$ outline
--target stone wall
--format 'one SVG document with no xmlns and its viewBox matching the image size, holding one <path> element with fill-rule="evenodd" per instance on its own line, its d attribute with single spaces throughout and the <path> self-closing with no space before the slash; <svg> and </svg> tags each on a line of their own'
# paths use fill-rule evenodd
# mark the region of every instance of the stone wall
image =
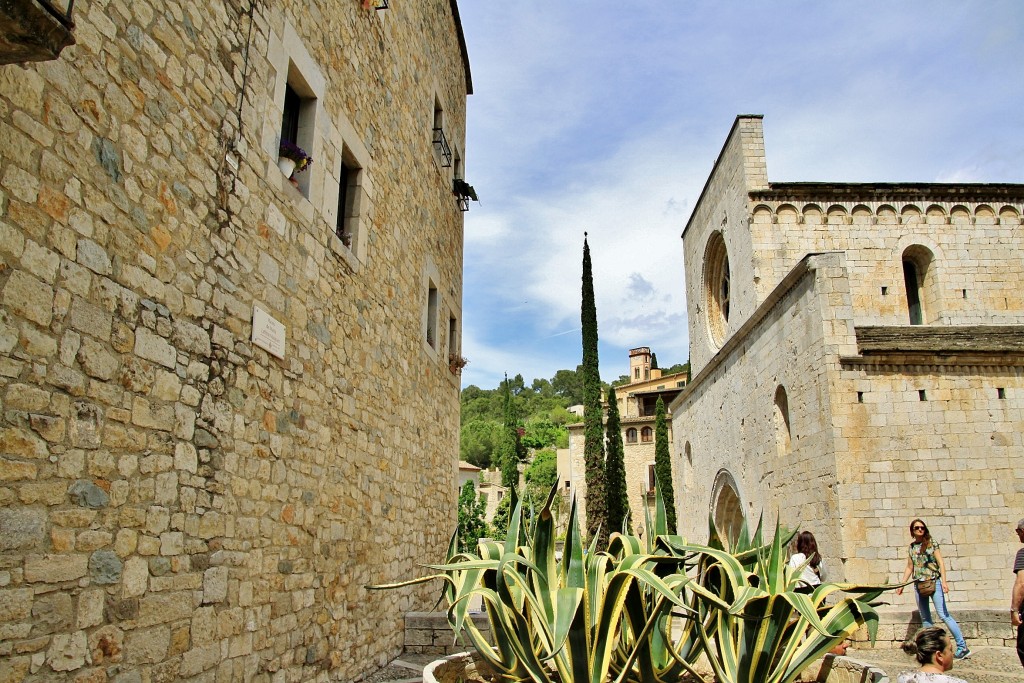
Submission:
<svg viewBox="0 0 1024 683">
<path fill-rule="evenodd" d="M 687 493 L 676 497 L 681 534 L 698 542 L 706 540 L 708 511 L 714 510 L 726 484 L 734 489 L 751 526 L 762 516 L 770 529 L 778 518 L 785 526 L 808 525 L 815 534 L 830 578 L 841 578 L 843 549 L 835 520 L 839 519 L 830 405 L 827 392 L 830 375 L 838 371 L 838 344 L 852 338 L 853 329 L 822 320 L 822 311 L 830 311 L 827 302 L 839 303 L 837 317 L 849 312 L 848 297 L 843 289 L 843 257 L 835 254 L 808 258 L 778 289 L 672 405 L 674 450 L 678 454 L 690 453 L 689 477 L 676 476 L 676 489 Z M 788 396 L 789 434 L 778 416 L 776 396 L 781 386 Z M 837 341 L 836 330 L 847 333 Z"/>
<path fill-rule="evenodd" d="M 909 320 L 902 262 L 907 249 L 926 249 L 932 256 L 923 292 L 925 325 L 1016 324 L 1024 317 L 1024 293 L 1014 284 L 1024 277 L 1024 242 L 1020 238 L 1023 189 L 1019 186 L 967 187 L 945 186 L 897 187 L 885 194 L 830 192 L 830 186 L 823 185 L 817 198 L 800 184 L 773 184 L 771 190 L 752 193 L 750 200 L 753 206 L 750 233 L 756 255 L 751 268 L 760 282 L 779 282 L 805 254 L 841 250 L 847 257 L 856 325 L 907 325 Z"/>
<path fill-rule="evenodd" d="M 447 354 L 459 351 L 463 221 L 451 191 L 453 168 L 442 166 L 431 142 L 439 104 L 452 148 L 461 161 L 469 74 L 449 0 L 396 4 L 380 13 L 358 2 L 215 2 L 109 2 L 76 5 L 76 42 L 57 61 L 0 70 L 0 680 L 351 681 L 401 650 L 403 613 L 431 605 L 433 589 L 367 592 L 364 585 L 415 577 L 420 563 L 440 560 L 455 519 L 459 379 L 448 370 Z M 303 95 L 302 133 L 315 162 L 294 187 L 277 167 L 277 147 L 286 82 Z M 283 328 L 253 343 L 257 308 Z M 346 182 L 350 201 L 339 203 L 340 183 Z M 335 231 L 340 207 L 348 232 Z"/>
</svg>

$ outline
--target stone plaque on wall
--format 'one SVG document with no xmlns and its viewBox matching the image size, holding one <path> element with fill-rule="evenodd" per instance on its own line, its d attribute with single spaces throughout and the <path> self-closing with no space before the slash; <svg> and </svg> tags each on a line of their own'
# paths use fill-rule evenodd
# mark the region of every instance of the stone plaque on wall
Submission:
<svg viewBox="0 0 1024 683">
<path fill-rule="evenodd" d="M 280 359 L 284 358 L 286 334 L 284 325 L 258 306 L 253 306 L 252 342 Z"/>
</svg>

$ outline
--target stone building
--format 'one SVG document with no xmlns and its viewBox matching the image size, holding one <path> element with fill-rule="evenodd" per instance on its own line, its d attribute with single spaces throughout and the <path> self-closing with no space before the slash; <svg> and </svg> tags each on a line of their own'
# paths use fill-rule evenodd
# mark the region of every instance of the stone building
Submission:
<svg viewBox="0 0 1024 683">
<path fill-rule="evenodd" d="M 633 527 L 636 532 L 644 526 L 646 507 L 654 514 L 654 482 L 656 403 L 661 396 L 667 411 L 670 457 L 673 449 L 671 415 L 667 408 L 686 384 L 686 373 L 678 373 L 662 376 L 662 369 L 651 367 L 652 355 L 648 346 L 630 349 L 630 383 L 616 387 L 616 395 L 622 430 L 627 491 L 633 516 Z M 565 455 L 559 454 L 560 489 L 578 496 L 581 520 L 585 521 L 585 497 L 586 491 L 584 453 L 585 432 L 583 422 L 569 425 L 569 447 Z M 607 401 L 603 395 L 602 404 L 607 416 Z"/>
<path fill-rule="evenodd" d="M 441 559 L 455 521 L 459 411 L 457 366 L 461 329 L 463 222 L 454 181 L 463 177 L 466 96 L 473 90 L 456 0 L 384 3 L 364 0 L 259 2 L 82 1 L 74 4 L 74 43 L 53 60 L 0 68 L 0 681 L 300 681 L 355 680 L 401 651 L 403 613 L 432 606 L 436 588 L 368 593 L 364 585 L 416 577 L 421 562 Z M 283 137 L 312 154 L 315 163 L 292 181 L 278 166 Z"/>
<path fill-rule="evenodd" d="M 1009 553 L 1017 545 L 1007 525 L 1024 514 L 1024 291 L 1020 286 L 1024 268 L 1024 186 L 1007 184 L 884 184 L 774 183 L 767 180 L 761 116 L 738 116 L 683 234 L 693 381 L 672 405 L 676 458 L 676 489 L 683 534 L 704 539 L 709 511 L 723 528 L 736 529 L 743 518 L 809 528 L 816 534 L 831 578 L 868 582 L 897 581 L 903 572 L 911 517 L 923 517 L 945 552 L 953 606 L 1004 606 Z M 910 592 L 898 601 L 912 606 Z"/>
</svg>

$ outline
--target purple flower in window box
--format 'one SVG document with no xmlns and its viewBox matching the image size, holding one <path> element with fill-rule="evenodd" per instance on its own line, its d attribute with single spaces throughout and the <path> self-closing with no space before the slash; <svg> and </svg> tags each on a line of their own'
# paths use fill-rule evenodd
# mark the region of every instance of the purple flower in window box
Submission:
<svg viewBox="0 0 1024 683">
<path fill-rule="evenodd" d="M 295 162 L 295 167 L 294 172 L 297 173 L 304 171 L 313 163 L 313 159 L 308 153 L 293 142 L 286 140 L 281 142 L 279 150 L 279 157 L 283 159 L 289 159 Z"/>
</svg>

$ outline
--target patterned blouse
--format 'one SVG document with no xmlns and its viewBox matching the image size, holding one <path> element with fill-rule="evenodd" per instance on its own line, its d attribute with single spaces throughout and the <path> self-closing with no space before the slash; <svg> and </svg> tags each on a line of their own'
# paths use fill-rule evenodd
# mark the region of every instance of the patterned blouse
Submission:
<svg viewBox="0 0 1024 683">
<path fill-rule="evenodd" d="M 933 540 L 923 553 L 919 552 L 921 543 L 917 542 L 910 544 L 909 553 L 913 568 L 913 580 L 916 581 L 928 579 L 936 579 L 940 578 L 940 573 L 938 563 L 935 557 L 935 553 L 939 548 L 939 544 Z"/>
<path fill-rule="evenodd" d="M 904 672 L 900 674 L 897 679 L 897 683 L 968 683 L 963 679 L 942 673 L 928 673 L 917 671 L 912 672 Z"/>
</svg>

